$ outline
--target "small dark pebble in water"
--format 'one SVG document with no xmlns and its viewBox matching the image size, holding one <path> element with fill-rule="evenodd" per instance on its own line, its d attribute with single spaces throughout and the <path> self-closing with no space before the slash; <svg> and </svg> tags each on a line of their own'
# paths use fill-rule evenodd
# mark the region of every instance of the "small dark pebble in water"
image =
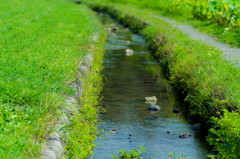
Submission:
<svg viewBox="0 0 240 159">
<path fill-rule="evenodd" d="M 178 109 L 174 109 L 173 112 L 175 113 L 179 113 L 179 110 Z"/>
<path fill-rule="evenodd" d="M 113 30 L 115 32 L 119 31 L 118 30 L 118 27 L 114 27 Z"/>
<path fill-rule="evenodd" d="M 183 134 L 178 136 L 180 137 L 178 138 L 184 139 L 188 138 L 192 136 L 191 134 Z"/>
<path fill-rule="evenodd" d="M 130 132 L 129 135 L 128 139 L 130 140 L 132 135 Z"/>
</svg>

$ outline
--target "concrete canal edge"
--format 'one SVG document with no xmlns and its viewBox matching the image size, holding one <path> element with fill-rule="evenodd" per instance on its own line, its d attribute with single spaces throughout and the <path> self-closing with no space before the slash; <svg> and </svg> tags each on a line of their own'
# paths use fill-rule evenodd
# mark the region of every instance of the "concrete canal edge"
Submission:
<svg viewBox="0 0 240 159">
<path fill-rule="evenodd" d="M 211 145 L 218 147 L 219 142 L 216 139 L 222 138 L 223 133 L 216 135 L 217 119 L 224 119 L 225 115 L 230 113 L 232 117 L 239 114 L 230 112 L 238 112 L 240 106 L 239 101 L 239 97 L 235 95 L 234 91 L 240 90 L 239 88 L 227 90 L 238 82 L 240 72 L 238 67 L 226 60 L 218 49 L 191 39 L 180 32 L 167 23 L 162 21 L 158 21 L 152 17 L 147 17 L 138 13 L 130 12 L 126 9 L 119 8 L 111 4 L 112 5 L 88 4 L 94 11 L 106 13 L 108 14 L 125 26 L 129 27 L 134 32 L 139 33 L 145 37 L 153 54 L 160 62 L 173 87 L 178 95 L 185 104 L 195 122 L 201 122 L 206 130 L 210 130 L 211 135 L 209 140 Z M 222 131 L 226 130 L 225 125 L 234 125 L 236 121 L 229 121 L 221 125 Z M 234 132 L 227 134 L 233 139 L 239 137 Z M 229 81 L 229 76 L 234 81 L 228 85 Z M 234 144 L 229 146 L 234 148 Z"/>
<path fill-rule="evenodd" d="M 84 85 L 84 79 L 86 76 L 86 74 L 91 72 L 90 68 L 91 68 L 92 63 L 93 59 L 93 55 L 90 53 L 84 57 L 82 62 L 80 63 L 78 75 L 77 76 L 76 81 L 71 84 L 71 86 L 75 91 L 76 92 L 74 96 L 69 96 L 65 102 L 65 104 L 68 106 L 59 111 L 63 112 L 62 113 L 62 115 L 59 119 L 59 121 L 54 124 L 54 129 L 56 130 L 60 130 L 61 128 L 70 124 L 70 119 L 74 114 L 79 113 L 78 107 L 80 107 L 79 100 L 78 98 L 80 98 L 82 94 Z M 47 142 L 42 145 L 43 147 L 41 155 L 41 158 L 50 159 L 56 159 L 59 157 L 64 157 L 63 155 L 65 144 L 60 138 L 60 136 L 64 136 L 64 131 L 58 131 L 51 133 L 47 138 Z M 82 79 L 78 78 L 80 77 L 84 77 Z"/>
<path fill-rule="evenodd" d="M 97 115 L 98 109 L 96 106 L 98 102 L 98 97 L 102 87 L 101 79 L 102 79 L 101 71 L 104 52 L 103 45 L 101 44 L 105 43 L 105 35 L 101 35 L 103 37 L 99 37 L 100 35 L 96 35 L 93 37 L 94 41 L 99 41 L 100 46 L 92 45 L 88 54 L 84 56 L 77 69 L 76 74 L 75 81 L 72 82 L 69 87 L 70 87 L 74 90 L 75 94 L 68 96 L 65 101 L 64 106 L 57 110 L 62 114 L 57 121 L 45 129 L 51 129 L 53 132 L 47 136 L 45 142 L 42 143 L 41 154 L 41 159 L 47 159 L 68 158 L 71 153 L 75 151 L 74 147 L 80 151 L 86 151 L 85 153 L 81 152 L 75 154 L 75 158 L 87 157 L 91 151 L 93 147 L 94 143 L 93 143 L 96 136 L 97 124 Z M 92 144 L 85 145 L 91 149 L 82 150 L 85 149 L 80 147 L 70 142 L 70 138 L 74 140 L 78 140 L 77 138 L 78 134 L 71 130 L 75 130 L 79 132 L 79 134 L 84 133 L 84 129 L 76 124 L 74 124 L 74 120 L 84 112 L 82 109 L 89 109 L 85 107 L 91 107 L 91 110 L 94 110 L 93 114 L 88 115 L 93 120 L 89 121 L 85 121 L 90 125 L 86 135 L 91 135 L 90 139 L 85 139 Z M 88 98 L 90 93 L 92 95 L 91 99 L 86 98 L 86 95 Z M 84 106 L 87 102 L 88 106 Z M 83 122 L 80 119 L 79 122 Z M 69 147 L 69 142 L 71 144 Z M 92 130 L 90 129 L 92 126 Z M 91 87 L 91 89 L 88 88 Z"/>
</svg>

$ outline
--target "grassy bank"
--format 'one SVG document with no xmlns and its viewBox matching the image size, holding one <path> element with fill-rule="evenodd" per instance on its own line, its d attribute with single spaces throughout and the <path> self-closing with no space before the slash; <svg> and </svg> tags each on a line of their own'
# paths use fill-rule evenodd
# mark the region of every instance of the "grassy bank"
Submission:
<svg viewBox="0 0 240 159">
<path fill-rule="evenodd" d="M 234 0 L 210 0 L 212 1 L 204 0 L 198 0 L 194 1 L 188 0 L 166 0 L 162 1 L 146 0 L 142 0 L 139 4 L 139 1 L 135 0 L 120 0 L 122 1 L 110 0 L 113 2 L 132 3 L 143 7 L 147 7 L 162 10 L 169 13 L 169 12 L 173 14 L 179 14 L 188 17 L 193 18 L 203 19 L 207 19 L 210 21 L 218 23 L 223 26 L 235 28 L 239 27 L 240 23 L 240 19 L 238 11 L 240 8 L 240 4 L 238 1 Z"/>
<path fill-rule="evenodd" d="M 197 117 L 199 122 L 214 123 L 214 126 L 210 129 L 209 142 L 215 149 L 219 153 L 218 158 L 239 158 L 239 141 L 240 133 L 239 117 L 240 99 L 239 97 L 240 87 L 239 83 L 240 79 L 240 70 L 221 56 L 221 52 L 214 48 L 201 43 L 201 42 L 192 40 L 182 33 L 165 22 L 153 17 L 148 17 L 153 13 L 149 10 L 145 9 L 138 10 L 138 9 L 119 4 L 111 3 L 105 3 L 97 1 L 92 7 L 95 10 L 106 12 L 110 14 L 124 24 L 129 26 L 131 29 L 144 35 L 148 42 L 150 47 L 154 52 L 154 56 L 160 59 L 161 64 L 164 68 L 168 75 L 171 83 L 190 111 L 190 114 Z"/>
<path fill-rule="evenodd" d="M 92 68 L 93 72 L 93 76 L 87 75 L 88 87 L 94 84 L 101 79 L 95 74 L 99 71 L 101 63 L 102 49 L 104 42 L 103 38 L 105 35 L 104 31 L 96 17 L 87 7 L 77 5 L 60 0 L 38 0 L 34 1 L 28 0 L 15 0 L 11 1 L 0 1 L 0 26 L 1 30 L 0 39 L 0 62 L 0 90 L 0 158 L 38 158 L 40 155 L 40 143 L 51 130 L 46 128 L 57 120 L 59 115 L 58 108 L 62 106 L 67 96 L 74 93 L 68 85 L 75 80 L 76 70 L 83 56 L 90 51 L 94 53 L 97 63 Z M 82 101 L 89 106 L 83 106 L 82 115 L 82 125 L 73 124 L 73 128 L 85 134 L 89 138 L 79 138 L 80 142 L 86 147 L 82 150 L 85 154 L 90 151 L 91 143 L 95 129 L 93 125 L 96 124 L 96 108 L 93 107 L 97 99 L 96 95 L 98 92 L 96 88 L 88 89 L 86 86 L 84 96 Z M 100 40 L 97 42 L 92 38 L 98 33 Z M 70 147 L 79 146 L 74 143 L 70 142 Z M 91 99 L 85 99 L 90 94 L 92 95 Z M 78 120 L 76 116 L 73 120 Z M 85 125 L 90 125 L 83 129 Z M 94 49 L 91 45 L 95 45 Z"/>
<path fill-rule="evenodd" d="M 68 143 L 67 150 L 69 158 L 76 158 L 83 159 L 88 158 L 91 153 L 92 156 L 92 151 L 95 146 L 94 141 L 97 136 L 98 128 L 97 129 L 99 111 L 98 107 L 96 107 L 99 103 L 99 95 L 102 89 L 102 74 L 101 74 L 103 58 L 104 48 L 103 50 L 102 45 L 105 41 L 105 35 L 99 39 L 99 43 L 94 45 L 94 47 L 92 51 L 95 58 L 94 58 L 91 66 L 91 70 L 87 74 L 85 78 L 83 87 L 82 96 L 80 100 L 80 107 L 79 112 L 74 115 L 71 119 L 72 125 L 69 129 L 68 140 L 67 138 Z"/>
<path fill-rule="evenodd" d="M 208 34 L 213 36 L 220 41 L 227 43 L 234 46 L 240 47 L 240 33 L 239 26 L 240 22 L 238 10 L 239 10 L 239 2 L 232 0 L 218 0 L 220 1 L 213 0 L 209 1 L 205 0 L 199 0 L 195 1 L 183 0 L 180 1 L 176 0 L 166 0 L 162 1 L 148 0 L 144 0 L 140 1 L 136 0 L 118 0 L 120 1 L 112 0 L 103 0 L 106 2 L 112 2 L 127 5 L 125 6 L 141 9 L 148 9 L 155 12 L 152 14 L 157 14 L 172 18 L 176 20 L 181 23 L 189 24 Z"/>
</svg>

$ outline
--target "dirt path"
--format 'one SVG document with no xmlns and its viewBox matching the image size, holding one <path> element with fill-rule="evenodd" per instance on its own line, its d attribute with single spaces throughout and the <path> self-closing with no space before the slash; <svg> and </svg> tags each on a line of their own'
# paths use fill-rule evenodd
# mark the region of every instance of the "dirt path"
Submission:
<svg viewBox="0 0 240 159">
<path fill-rule="evenodd" d="M 212 37 L 203 33 L 202 33 L 190 25 L 185 25 L 178 23 L 174 20 L 170 19 L 169 18 L 157 15 L 150 15 L 156 18 L 158 18 L 170 24 L 174 27 L 178 29 L 184 33 L 185 34 L 189 35 L 190 38 L 194 40 L 197 40 L 202 41 L 202 42 L 215 47 L 222 51 L 224 56 L 228 58 L 239 66 L 240 66 L 240 48 L 234 48 L 229 45 L 218 41 Z"/>
</svg>

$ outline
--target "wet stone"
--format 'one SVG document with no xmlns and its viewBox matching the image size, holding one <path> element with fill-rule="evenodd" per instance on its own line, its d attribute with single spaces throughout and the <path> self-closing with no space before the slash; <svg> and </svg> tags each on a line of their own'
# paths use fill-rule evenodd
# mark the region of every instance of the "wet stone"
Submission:
<svg viewBox="0 0 240 159">
<path fill-rule="evenodd" d="M 179 110 L 177 109 L 173 109 L 173 113 L 179 113 Z"/>
<path fill-rule="evenodd" d="M 107 133 L 109 134 L 116 134 L 116 130 L 112 130 Z"/>
<path fill-rule="evenodd" d="M 131 139 L 132 135 L 130 132 L 129 135 L 128 139 Z"/>
<path fill-rule="evenodd" d="M 118 27 L 113 27 L 112 31 L 113 30 L 115 32 L 119 31 L 118 30 Z"/>
<path fill-rule="evenodd" d="M 146 104 L 155 104 L 156 106 L 157 102 L 158 101 L 146 101 Z"/>
<path fill-rule="evenodd" d="M 188 138 L 192 136 L 191 134 L 183 134 L 178 136 L 180 137 L 178 138 L 184 139 Z"/>
<path fill-rule="evenodd" d="M 160 106 L 156 105 L 151 103 L 149 109 L 152 110 L 156 111 L 161 110 Z"/>
<path fill-rule="evenodd" d="M 156 114 L 159 110 L 151 110 L 149 109 L 150 114 L 152 115 Z"/>
</svg>

